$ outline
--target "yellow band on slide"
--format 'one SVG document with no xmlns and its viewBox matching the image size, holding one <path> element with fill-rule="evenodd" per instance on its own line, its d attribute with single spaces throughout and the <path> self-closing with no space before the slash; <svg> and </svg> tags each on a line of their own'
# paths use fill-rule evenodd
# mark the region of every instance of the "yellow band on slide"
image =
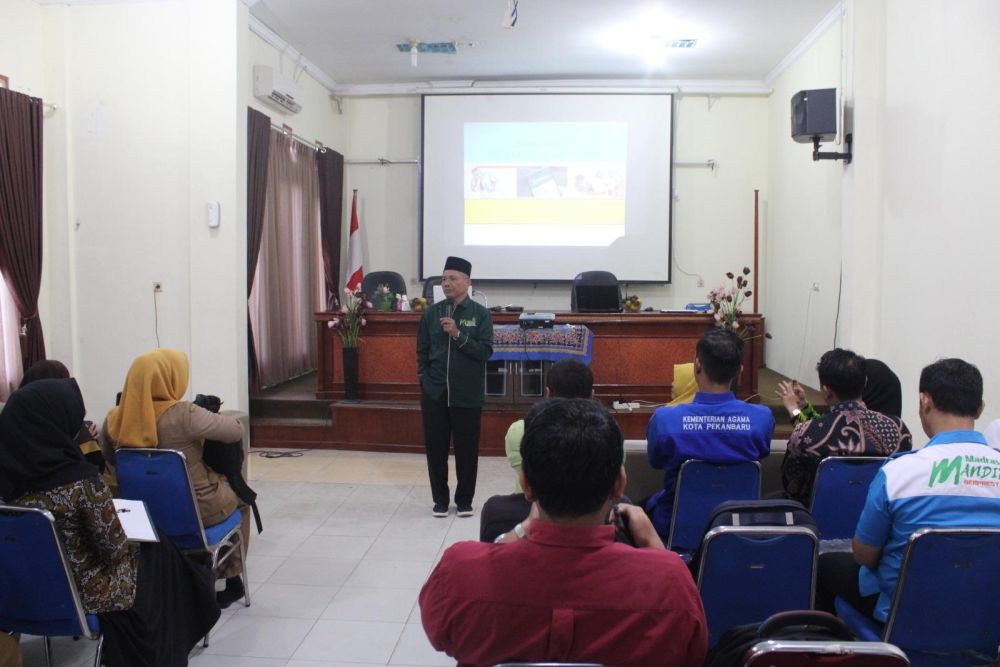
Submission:
<svg viewBox="0 0 1000 667">
<path fill-rule="evenodd" d="M 497 224 L 556 224 L 577 225 L 584 224 L 607 225 L 621 225 L 625 223 L 625 202 L 621 199 L 544 199 L 496 200 L 480 199 L 465 201 L 465 224 L 480 224 L 484 225 Z"/>
</svg>

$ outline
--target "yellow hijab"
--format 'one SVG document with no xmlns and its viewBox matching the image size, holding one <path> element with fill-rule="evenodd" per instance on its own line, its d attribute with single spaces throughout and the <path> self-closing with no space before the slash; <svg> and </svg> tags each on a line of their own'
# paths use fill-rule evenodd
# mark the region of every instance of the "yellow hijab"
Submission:
<svg viewBox="0 0 1000 667">
<path fill-rule="evenodd" d="M 180 401 L 187 389 L 189 374 L 189 364 L 185 353 L 172 349 L 160 348 L 137 357 L 129 369 L 118 407 L 109 411 L 107 417 L 108 429 L 116 447 L 156 447 L 158 443 L 156 424 L 159 417 L 169 408 Z"/>
<path fill-rule="evenodd" d="M 673 381 L 672 388 L 673 400 L 667 405 L 674 406 L 690 402 L 693 400 L 698 388 L 695 379 L 693 362 L 683 364 L 675 364 L 673 368 Z"/>
</svg>

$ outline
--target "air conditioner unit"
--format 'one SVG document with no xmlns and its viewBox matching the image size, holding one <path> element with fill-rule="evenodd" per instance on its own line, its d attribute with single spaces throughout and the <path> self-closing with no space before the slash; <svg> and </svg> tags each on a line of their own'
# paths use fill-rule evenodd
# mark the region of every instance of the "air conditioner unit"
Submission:
<svg viewBox="0 0 1000 667">
<path fill-rule="evenodd" d="M 272 67 L 258 65 L 254 67 L 254 97 L 277 105 L 293 113 L 298 113 L 302 108 L 303 90 L 297 83 L 277 72 Z"/>
</svg>

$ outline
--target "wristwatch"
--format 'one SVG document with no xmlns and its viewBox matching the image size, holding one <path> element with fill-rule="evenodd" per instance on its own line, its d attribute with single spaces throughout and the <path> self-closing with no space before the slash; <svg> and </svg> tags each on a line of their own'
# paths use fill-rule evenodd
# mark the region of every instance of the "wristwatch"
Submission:
<svg viewBox="0 0 1000 667">
<path fill-rule="evenodd" d="M 511 531 L 517 536 L 518 539 L 524 539 L 526 536 L 526 532 L 524 528 L 522 523 L 517 523 Z M 497 544 L 501 543 L 506 537 L 508 533 L 504 532 L 495 538 L 494 543 Z"/>
</svg>

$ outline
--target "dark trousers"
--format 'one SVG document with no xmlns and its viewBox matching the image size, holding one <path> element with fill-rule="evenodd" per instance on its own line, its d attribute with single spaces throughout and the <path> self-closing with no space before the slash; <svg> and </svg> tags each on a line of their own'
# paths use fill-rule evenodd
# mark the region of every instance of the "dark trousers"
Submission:
<svg viewBox="0 0 1000 667">
<path fill-rule="evenodd" d="M 421 402 L 425 445 L 429 477 L 434 505 L 448 506 L 450 499 L 448 480 L 448 458 L 450 442 L 454 442 L 457 478 L 455 502 L 458 507 L 471 506 L 476 486 L 481 415 L 481 408 L 470 408 L 448 407 L 446 392 L 441 399 L 433 399 L 422 393 Z"/>
<path fill-rule="evenodd" d="M 815 609 L 835 614 L 834 599 L 840 597 L 853 607 L 867 616 L 872 617 L 879 595 L 864 596 L 860 594 L 858 578 L 860 567 L 850 552 L 832 552 L 819 555 Z"/>
</svg>

